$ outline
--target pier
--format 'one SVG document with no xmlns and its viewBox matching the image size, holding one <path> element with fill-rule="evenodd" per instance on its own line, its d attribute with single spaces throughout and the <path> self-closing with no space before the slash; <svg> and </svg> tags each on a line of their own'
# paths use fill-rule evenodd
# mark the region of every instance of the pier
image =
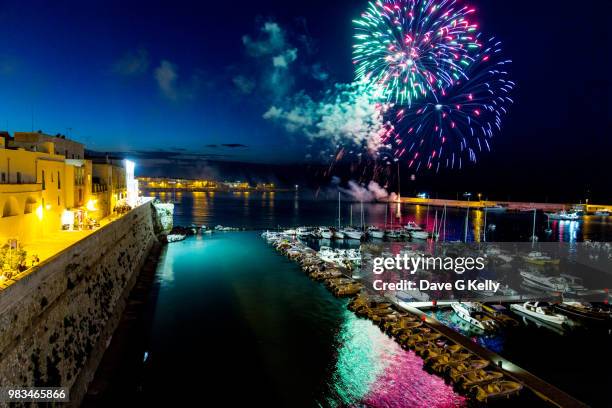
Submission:
<svg viewBox="0 0 612 408">
<path fill-rule="evenodd" d="M 587 405 L 554 386 L 518 366 L 501 356 L 483 347 L 452 329 L 446 326 L 436 319 L 430 317 L 421 310 L 405 302 L 398 302 L 397 305 L 407 311 L 418 316 L 431 327 L 443 335 L 464 347 L 481 358 L 488 360 L 495 364 L 507 376 L 521 383 L 539 397 L 544 400 L 560 408 L 579 407 L 588 407 Z"/>
<path fill-rule="evenodd" d="M 439 207 L 467 208 L 480 209 L 487 207 L 491 207 L 500 206 L 510 211 L 532 211 L 535 209 L 547 212 L 555 212 L 565 210 L 570 210 L 571 208 L 578 207 L 584 208 L 585 213 L 593 213 L 597 211 L 607 211 L 612 212 L 612 204 L 608 205 L 604 204 L 587 204 L 565 203 L 549 203 L 527 202 L 503 201 L 473 200 L 460 200 L 429 198 L 407 197 L 401 197 L 401 203 L 417 205 L 427 205 Z"/>
</svg>

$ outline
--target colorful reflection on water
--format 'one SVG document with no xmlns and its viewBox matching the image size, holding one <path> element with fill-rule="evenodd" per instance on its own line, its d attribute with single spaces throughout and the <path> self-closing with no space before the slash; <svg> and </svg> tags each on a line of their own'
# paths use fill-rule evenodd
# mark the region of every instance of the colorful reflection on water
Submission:
<svg viewBox="0 0 612 408">
<path fill-rule="evenodd" d="M 385 335 L 368 320 L 358 318 L 349 311 L 345 311 L 342 326 L 337 338 L 338 346 L 338 354 L 335 370 L 332 376 L 332 395 L 327 401 L 328 405 L 334 407 L 352 405 L 364 405 L 374 407 L 460 407 L 466 404 L 466 399 L 457 394 L 441 378 L 423 371 L 423 362 L 415 353 L 405 351 L 394 341 Z"/>
</svg>

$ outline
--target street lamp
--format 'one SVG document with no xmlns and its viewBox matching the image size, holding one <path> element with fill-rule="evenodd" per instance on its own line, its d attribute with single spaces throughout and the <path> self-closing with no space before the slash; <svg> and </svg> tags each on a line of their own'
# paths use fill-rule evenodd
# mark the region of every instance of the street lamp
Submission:
<svg viewBox="0 0 612 408">
<path fill-rule="evenodd" d="M 466 212 L 465 224 L 464 237 L 464 242 L 467 243 L 468 231 L 469 214 L 470 204 L 470 199 L 472 194 L 468 192 L 467 192 L 463 194 L 463 196 L 468 198 L 468 202 Z"/>
</svg>

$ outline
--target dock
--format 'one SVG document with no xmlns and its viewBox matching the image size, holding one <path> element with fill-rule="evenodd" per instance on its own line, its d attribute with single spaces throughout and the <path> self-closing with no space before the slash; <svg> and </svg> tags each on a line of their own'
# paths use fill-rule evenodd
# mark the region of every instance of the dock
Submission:
<svg viewBox="0 0 612 408">
<path fill-rule="evenodd" d="M 553 405 L 562 408 L 578 407 L 583 408 L 589 407 L 587 405 L 554 386 L 525 370 L 501 356 L 483 347 L 452 329 L 446 326 L 436 319 L 430 317 L 421 310 L 405 302 L 398 302 L 397 305 L 405 310 L 418 316 L 431 327 L 443 335 L 464 347 L 481 358 L 488 360 L 495 364 L 505 375 L 523 384 L 540 398 Z"/>
</svg>

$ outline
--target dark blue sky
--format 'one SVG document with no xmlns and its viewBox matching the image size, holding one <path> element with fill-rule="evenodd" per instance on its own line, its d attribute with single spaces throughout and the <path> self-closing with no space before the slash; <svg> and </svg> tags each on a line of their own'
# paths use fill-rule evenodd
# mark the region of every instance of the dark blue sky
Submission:
<svg viewBox="0 0 612 408">
<path fill-rule="evenodd" d="M 265 162 L 294 162 L 304 159 L 306 140 L 261 117 L 279 98 L 290 96 L 301 90 L 314 94 L 337 82 L 352 81 L 351 49 L 353 32 L 351 21 L 366 7 L 366 1 L 263 1 L 189 2 L 175 0 L 138 2 L 6 1 L 0 2 L 0 98 L 0 127 L 10 130 L 30 130 L 33 112 L 35 130 L 66 133 L 100 151 L 187 150 L 203 158 Z M 518 85 L 512 111 L 501 134 L 494 140 L 493 151 L 476 169 L 481 172 L 539 171 L 542 178 L 578 173 L 606 172 L 610 144 L 610 64 L 609 1 L 512 1 L 474 0 L 482 30 L 503 40 L 506 55 L 513 60 L 513 75 Z M 288 69 L 272 68 L 270 55 L 257 51 L 262 44 L 274 47 L 264 24 L 274 22 L 281 31 L 284 41 L 273 56 L 295 48 L 296 55 L 285 54 Z"/>
</svg>

